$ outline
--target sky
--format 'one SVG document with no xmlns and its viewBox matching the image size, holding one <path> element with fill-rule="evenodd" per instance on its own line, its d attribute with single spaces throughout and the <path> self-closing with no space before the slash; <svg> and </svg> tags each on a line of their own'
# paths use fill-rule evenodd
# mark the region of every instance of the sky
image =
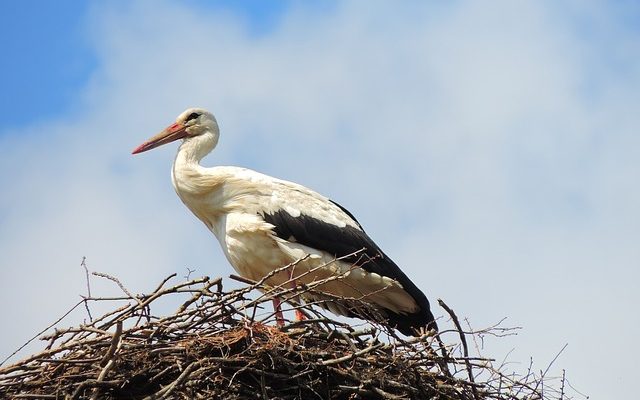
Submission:
<svg viewBox="0 0 640 400">
<path fill-rule="evenodd" d="M 0 64 L 0 304 L 0 320 L 11 321 L 11 329 L 0 329 L 0 360 L 60 316 L 86 292 L 82 257 L 91 270 L 115 275 L 134 293 L 149 291 L 169 273 L 226 276 L 232 272 L 214 237 L 179 201 L 169 180 L 176 144 L 133 157 L 130 150 L 169 124 L 187 107 L 202 106 L 214 112 L 222 129 L 220 143 L 204 165 L 240 165 L 309 186 L 348 207 L 375 240 L 426 293 L 437 316 L 444 316 L 435 299 L 441 298 L 478 329 L 505 319 L 504 325 L 522 327 L 517 336 L 488 340 L 483 354 L 499 359 L 508 355 L 514 369 L 527 368 L 530 357 L 541 370 L 568 344 L 550 371 L 557 376 L 564 370 L 577 398 L 620 398 L 635 389 L 640 295 L 640 185 L 640 8 L 635 2 L 575 1 L 418 2 L 364 1 L 327 2 L 75 1 L 48 1 L 1 2 L 0 40 L 4 55 Z M 92 293 L 117 294 L 113 284 L 92 279 Z M 69 316 L 63 326 L 82 321 L 82 313 Z"/>
</svg>

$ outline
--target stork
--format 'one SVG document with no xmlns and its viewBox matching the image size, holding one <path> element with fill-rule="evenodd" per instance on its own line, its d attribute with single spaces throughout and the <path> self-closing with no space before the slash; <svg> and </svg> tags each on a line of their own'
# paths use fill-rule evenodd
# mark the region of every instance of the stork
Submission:
<svg viewBox="0 0 640 400">
<path fill-rule="evenodd" d="M 219 128 L 214 115 L 201 108 L 190 108 L 178 116 L 175 122 L 133 150 L 135 155 L 182 138 L 172 169 L 172 183 L 180 199 L 207 227 L 217 238 L 228 261 L 241 276 L 257 282 L 272 273 L 265 283 L 275 287 L 291 281 L 307 284 L 323 279 L 327 281 L 314 291 L 305 294 L 305 300 L 318 302 L 334 313 L 353 317 L 368 318 L 350 305 L 349 299 L 359 299 L 369 304 L 387 320 L 388 324 L 406 335 L 415 335 L 437 327 L 426 296 L 372 240 L 352 214 L 339 204 L 320 194 L 301 185 L 265 175 L 249 169 L 230 166 L 204 167 L 200 165 L 200 160 L 216 147 L 219 137 Z M 296 261 L 295 276 L 272 272 Z M 274 303 L 277 314 L 281 318 L 279 304 Z M 338 273 L 341 279 L 330 280 Z M 359 262 L 364 254 L 367 262 Z"/>
</svg>

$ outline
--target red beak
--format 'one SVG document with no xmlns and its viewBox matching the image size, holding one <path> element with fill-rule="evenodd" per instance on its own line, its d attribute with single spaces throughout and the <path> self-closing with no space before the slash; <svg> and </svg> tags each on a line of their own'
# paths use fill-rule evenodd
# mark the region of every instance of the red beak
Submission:
<svg viewBox="0 0 640 400">
<path fill-rule="evenodd" d="M 132 154 L 136 154 L 150 150 L 157 147 L 174 141 L 186 137 L 188 134 L 186 130 L 186 126 L 178 123 L 175 123 L 168 127 L 158 134 L 149 139 L 133 150 Z"/>
</svg>

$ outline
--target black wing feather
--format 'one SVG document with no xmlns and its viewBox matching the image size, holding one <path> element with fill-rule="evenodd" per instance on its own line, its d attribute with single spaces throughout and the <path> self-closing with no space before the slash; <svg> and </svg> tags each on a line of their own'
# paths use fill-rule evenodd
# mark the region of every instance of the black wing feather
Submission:
<svg viewBox="0 0 640 400">
<path fill-rule="evenodd" d="M 293 237 L 296 242 L 331 254 L 336 257 L 346 257 L 346 261 L 354 263 L 366 270 L 395 280 L 401 284 L 405 291 L 413 297 L 420 309 L 417 313 L 406 315 L 397 314 L 389 310 L 385 310 L 390 324 L 403 333 L 409 335 L 415 334 L 415 330 L 424 327 L 437 329 L 428 301 L 425 295 L 373 241 L 364 231 L 351 226 L 341 227 L 323 221 L 304 214 L 296 218 L 284 210 L 280 210 L 269 214 L 263 214 L 265 221 L 273 225 L 274 233 L 279 237 L 286 240 Z M 354 216 L 343 207 L 336 203 L 332 202 L 354 221 L 361 228 Z"/>
</svg>

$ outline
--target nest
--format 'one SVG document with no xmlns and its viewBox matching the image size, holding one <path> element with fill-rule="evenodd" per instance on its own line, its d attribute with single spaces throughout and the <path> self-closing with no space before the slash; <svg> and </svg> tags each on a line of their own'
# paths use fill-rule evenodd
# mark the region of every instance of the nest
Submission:
<svg viewBox="0 0 640 400">
<path fill-rule="evenodd" d="M 94 273 L 117 283 L 125 293 L 123 297 L 101 298 L 86 296 L 75 307 L 85 305 L 89 322 L 73 327 L 53 330 L 40 338 L 49 342 L 44 350 L 12 365 L 0 367 L 0 398 L 35 399 L 366 399 L 564 399 L 564 378 L 553 382 L 561 386 L 555 389 L 545 375 L 528 371 L 519 376 L 505 370 L 505 364 L 496 366 L 494 359 L 470 356 L 469 343 L 476 344 L 483 336 L 512 334 L 511 330 L 497 326 L 478 331 L 464 330 L 454 312 L 443 301 L 438 302 L 450 318 L 445 322 L 452 326 L 437 333 L 432 331 L 415 338 L 401 337 L 382 323 L 375 322 L 352 326 L 309 304 L 296 304 L 294 299 L 315 287 L 266 287 L 263 282 L 253 282 L 241 289 L 224 291 L 221 279 L 200 278 L 169 286 L 171 275 L 149 294 L 132 295 L 117 279 L 104 274 Z M 306 314 L 306 319 L 277 326 L 270 302 L 276 295 Z M 161 298 L 179 306 L 173 315 L 155 316 L 152 311 Z M 97 318 L 91 316 L 89 304 L 94 302 L 107 303 L 113 310 Z M 452 337 L 453 343 L 444 343 Z"/>
</svg>

